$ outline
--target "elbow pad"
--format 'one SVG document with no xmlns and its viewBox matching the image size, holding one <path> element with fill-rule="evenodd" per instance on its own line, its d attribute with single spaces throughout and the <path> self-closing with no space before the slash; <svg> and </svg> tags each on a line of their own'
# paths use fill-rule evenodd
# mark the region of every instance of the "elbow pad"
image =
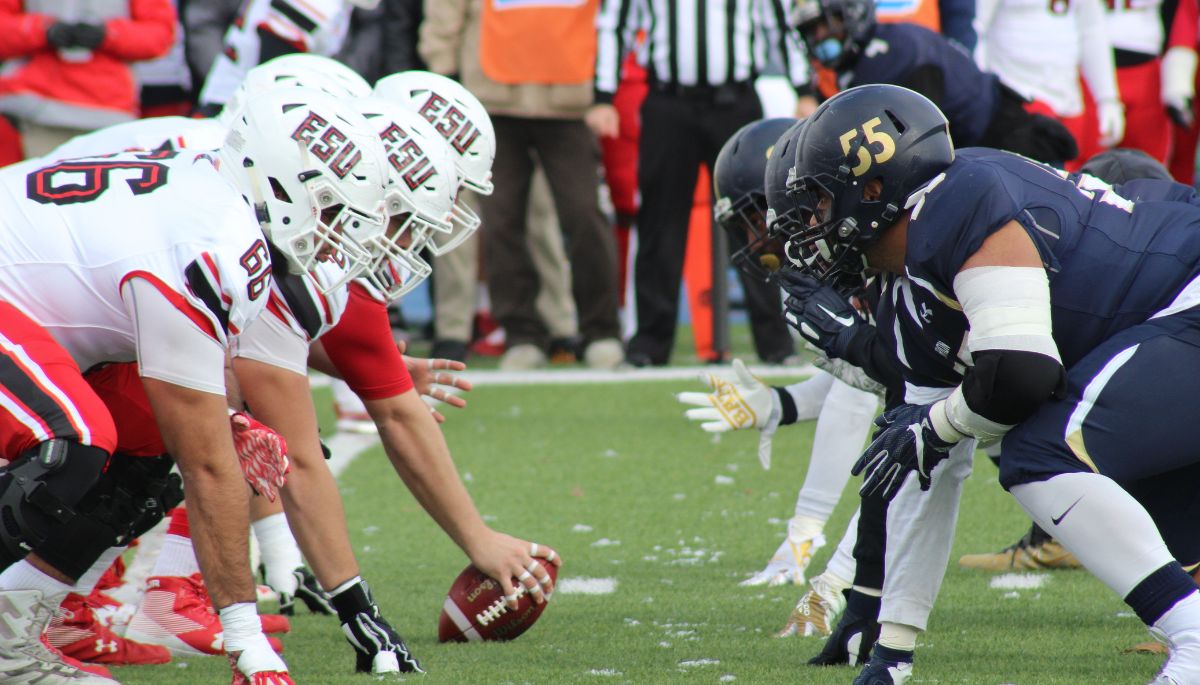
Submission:
<svg viewBox="0 0 1200 685">
<path fill-rule="evenodd" d="M 945 439 L 957 440 L 967 436 L 977 437 L 981 443 L 992 442 L 1000 438 L 1015 425 L 1030 417 L 1044 402 L 1064 396 L 1066 381 L 1065 369 L 1057 359 L 1033 352 L 1014 350 L 988 350 L 975 355 L 975 365 L 966 375 L 961 385 L 931 415 L 935 429 Z"/>
</svg>

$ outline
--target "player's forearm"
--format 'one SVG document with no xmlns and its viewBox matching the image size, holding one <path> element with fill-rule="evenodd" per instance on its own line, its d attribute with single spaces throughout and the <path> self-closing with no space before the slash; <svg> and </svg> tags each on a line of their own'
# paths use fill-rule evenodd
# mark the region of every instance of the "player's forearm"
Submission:
<svg viewBox="0 0 1200 685">
<path fill-rule="evenodd" d="M 215 607 L 219 609 L 233 603 L 256 601 L 248 560 L 248 492 L 233 449 L 224 396 L 187 389 L 146 377 L 144 384 L 167 448 L 178 464 L 185 484 L 192 535 L 197 557 Z"/>
<path fill-rule="evenodd" d="M 470 556 L 473 547 L 484 538 L 488 530 L 460 479 L 443 436 L 428 409 L 414 390 L 387 399 L 366 401 L 366 408 L 378 425 L 384 448 L 393 466 L 417 500 L 445 532 Z"/>
</svg>

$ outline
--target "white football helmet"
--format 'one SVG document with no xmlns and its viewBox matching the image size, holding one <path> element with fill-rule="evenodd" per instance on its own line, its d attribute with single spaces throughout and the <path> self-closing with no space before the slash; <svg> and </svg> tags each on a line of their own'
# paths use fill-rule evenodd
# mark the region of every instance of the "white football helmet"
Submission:
<svg viewBox="0 0 1200 685">
<path fill-rule="evenodd" d="M 265 235 L 286 258 L 293 273 L 311 272 L 317 263 L 328 259 L 344 260 L 347 274 L 341 282 L 326 284 L 329 292 L 369 269 L 373 255 L 369 246 L 377 242 L 386 230 L 387 218 L 384 202 L 389 178 L 384 153 L 377 134 L 352 106 L 317 90 L 297 87 L 273 89 L 249 98 L 232 125 L 219 152 L 221 170 L 254 206 Z"/>
<path fill-rule="evenodd" d="M 295 53 L 281 56 L 251 68 L 215 119 L 228 129 L 249 97 L 279 86 L 296 86 L 316 89 L 338 98 L 355 98 L 370 94 L 370 87 L 365 80 L 348 67 L 330 58 L 304 53 Z"/>
<path fill-rule="evenodd" d="M 460 179 L 460 188 L 465 187 L 484 195 L 490 195 L 493 190 L 491 171 L 496 151 L 496 140 L 491 120 L 482 104 L 463 86 L 452 79 L 426 71 L 406 71 L 382 78 L 375 84 L 374 95 L 397 103 L 423 116 L 445 138 L 456 157 L 456 166 Z M 478 228 L 480 219 L 460 198 L 454 208 L 455 231 L 445 240 L 432 242 L 430 249 L 435 254 L 444 254 L 460 244 Z"/>
<path fill-rule="evenodd" d="M 388 299 L 395 299 L 410 291 L 431 274 L 431 267 L 419 254 L 439 238 L 449 236 L 452 230 L 452 212 L 458 185 L 458 178 L 449 146 L 431 124 L 419 115 L 389 101 L 371 97 L 356 101 L 355 106 L 381 138 L 387 159 L 390 181 L 385 201 L 389 222 L 388 231 L 371 246 L 376 259 L 363 277 Z"/>
</svg>

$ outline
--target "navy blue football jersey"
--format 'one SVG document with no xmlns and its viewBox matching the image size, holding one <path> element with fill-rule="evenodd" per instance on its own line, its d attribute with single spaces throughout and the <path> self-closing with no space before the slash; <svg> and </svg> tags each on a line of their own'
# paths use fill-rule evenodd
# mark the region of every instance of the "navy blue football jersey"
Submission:
<svg viewBox="0 0 1200 685">
<path fill-rule="evenodd" d="M 915 24 L 897 23 L 880 23 L 851 71 L 839 76 L 839 87 L 844 88 L 869 84 L 893 84 L 908 87 L 921 92 L 922 72 L 931 69 L 941 73 L 941 94 L 922 93 L 934 100 L 949 120 L 951 134 L 958 146 L 979 145 L 998 107 L 998 78 L 993 74 L 981 71 L 968 54 L 941 35 Z"/>
<path fill-rule="evenodd" d="M 883 282 L 882 294 L 875 310 L 877 334 L 889 349 L 893 350 L 906 384 L 928 388 L 953 388 L 960 383 L 966 367 L 965 360 L 960 358 L 967 329 L 967 322 L 961 312 L 946 305 L 928 290 L 915 286 L 909 279 L 898 276 L 888 276 Z"/>
<path fill-rule="evenodd" d="M 1046 268 L 1050 286 L 1053 334 L 1066 367 L 1115 333 L 1143 321 L 1169 305 L 1178 293 L 1200 273 L 1200 208 L 1181 201 L 1129 201 L 1112 190 L 1088 188 L 1091 177 L 1073 176 L 1011 153 L 979 148 L 958 150 L 955 163 L 924 187 L 912 213 L 907 236 L 906 270 L 909 278 L 947 303 L 956 303 L 952 283 L 966 260 L 980 248 L 986 238 L 1012 220 L 1024 227 L 1035 243 Z"/>
</svg>

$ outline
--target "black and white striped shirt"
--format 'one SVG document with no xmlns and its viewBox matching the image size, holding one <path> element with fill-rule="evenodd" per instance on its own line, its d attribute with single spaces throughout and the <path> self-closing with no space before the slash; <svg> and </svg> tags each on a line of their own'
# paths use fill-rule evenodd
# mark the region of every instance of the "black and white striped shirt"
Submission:
<svg viewBox="0 0 1200 685">
<path fill-rule="evenodd" d="M 638 30 L 645 29 L 648 66 L 653 79 L 660 83 L 684 86 L 718 86 L 752 81 L 768 64 L 773 51 L 778 51 L 790 81 L 802 95 L 811 91 L 808 65 L 798 35 L 787 28 L 786 19 L 789 0 L 603 0 L 597 19 L 598 42 L 595 83 L 597 103 L 610 102 L 620 80 L 620 65 Z"/>
</svg>

